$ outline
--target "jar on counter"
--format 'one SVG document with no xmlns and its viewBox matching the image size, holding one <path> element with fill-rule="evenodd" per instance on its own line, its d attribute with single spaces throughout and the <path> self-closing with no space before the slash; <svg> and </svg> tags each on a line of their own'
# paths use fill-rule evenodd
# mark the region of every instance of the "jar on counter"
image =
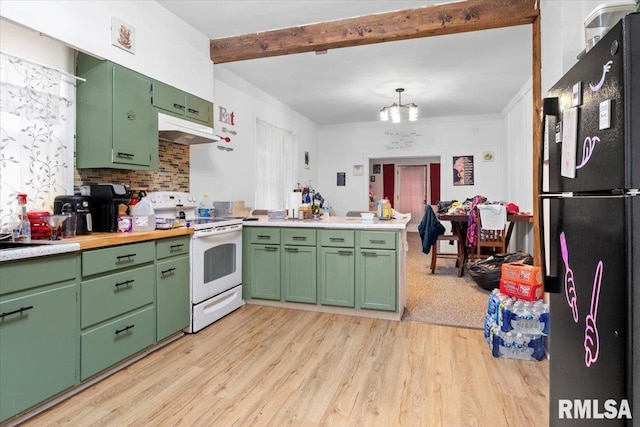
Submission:
<svg viewBox="0 0 640 427">
<path fill-rule="evenodd" d="M 390 202 L 387 197 L 382 200 L 379 200 L 376 204 L 377 218 L 383 220 L 387 220 L 391 219 L 391 216 L 392 210 Z"/>
</svg>

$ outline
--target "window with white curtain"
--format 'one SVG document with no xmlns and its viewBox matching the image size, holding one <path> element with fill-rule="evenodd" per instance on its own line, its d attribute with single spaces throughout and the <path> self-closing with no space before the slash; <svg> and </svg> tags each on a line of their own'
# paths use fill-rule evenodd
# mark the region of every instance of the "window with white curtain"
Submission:
<svg viewBox="0 0 640 427">
<path fill-rule="evenodd" d="M 256 180 L 255 209 L 286 209 L 287 196 L 295 187 L 298 174 L 298 147 L 296 135 L 289 131 L 280 128 L 257 118 L 256 135 Z"/>
<path fill-rule="evenodd" d="M 12 216 L 19 210 L 16 198 L 17 193 L 26 193 L 28 201 L 27 210 L 52 211 L 54 198 L 58 195 L 67 193 L 73 182 L 73 138 L 75 122 L 68 119 L 73 112 L 73 100 L 75 96 L 75 86 L 73 81 L 56 70 L 4 53 L 0 54 L 0 229 L 7 229 Z"/>
</svg>

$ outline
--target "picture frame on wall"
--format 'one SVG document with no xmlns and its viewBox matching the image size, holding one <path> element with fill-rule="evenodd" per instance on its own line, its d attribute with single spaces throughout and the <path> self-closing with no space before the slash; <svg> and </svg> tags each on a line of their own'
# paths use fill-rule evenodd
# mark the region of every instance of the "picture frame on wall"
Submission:
<svg viewBox="0 0 640 427">
<path fill-rule="evenodd" d="M 453 186 L 461 186 L 474 185 L 474 156 L 470 155 L 464 156 L 453 156 L 452 163 L 453 161 Z"/>
<path fill-rule="evenodd" d="M 135 55 L 135 28 L 119 19 L 115 17 L 111 17 L 111 41 L 112 45 L 117 47 L 130 53 Z"/>
<path fill-rule="evenodd" d="M 376 174 L 380 174 L 381 170 L 381 165 L 379 164 L 373 164 L 373 173 Z"/>
<path fill-rule="evenodd" d="M 305 169 L 309 169 L 309 160 L 310 154 L 309 156 L 309 151 L 305 151 L 304 154 L 304 164 Z"/>
<path fill-rule="evenodd" d="M 375 182 L 375 175 L 371 175 L 370 178 L 370 182 Z"/>
<path fill-rule="evenodd" d="M 363 165 L 353 165 L 353 175 L 356 176 L 362 176 L 364 170 Z"/>
<path fill-rule="evenodd" d="M 346 184 L 346 173 L 344 172 L 338 172 L 337 175 L 337 186 L 345 186 Z"/>
</svg>

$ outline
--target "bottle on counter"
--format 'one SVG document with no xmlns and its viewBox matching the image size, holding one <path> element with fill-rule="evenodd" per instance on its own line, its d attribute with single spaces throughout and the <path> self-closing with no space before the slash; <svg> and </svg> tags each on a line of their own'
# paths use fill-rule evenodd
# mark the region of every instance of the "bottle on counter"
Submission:
<svg viewBox="0 0 640 427">
<path fill-rule="evenodd" d="M 197 216 L 200 218 L 209 218 L 214 216 L 214 212 L 213 203 L 209 199 L 208 194 L 203 194 L 197 209 Z"/>
<path fill-rule="evenodd" d="M 61 213 L 67 216 L 62 225 L 62 238 L 75 238 L 76 234 L 77 222 L 77 217 L 74 206 L 70 203 L 65 203 L 62 207 Z"/>
<path fill-rule="evenodd" d="M 18 219 L 14 221 L 12 233 L 12 237 L 14 242 L 20 242 L 29 243 L 31 240 L 31 227 L 30 222 L 28 218 L 27 211 L 27 194 L 21 193 L 17 195 L 18 204 L 21 210 L 21 214 Z M 18 227 L 16 230 L 16 226 Z"/>
</svg>

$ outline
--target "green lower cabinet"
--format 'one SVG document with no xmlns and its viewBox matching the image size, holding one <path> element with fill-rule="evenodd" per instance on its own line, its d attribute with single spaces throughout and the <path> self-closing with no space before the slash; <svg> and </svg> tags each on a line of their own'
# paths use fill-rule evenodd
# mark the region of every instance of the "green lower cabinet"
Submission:
<svg viewBox="0 0 640 427">
<path fill-rule="evenodd" d="M 250 297 L 260 299 L 281 300 L 281 258 L 280 245 L 268 245 L 252 244 L 250 250 Z"/>
<path fill-rule="evenodd" d="M 284 296 L 285 301 L 307 303 L 316 303 L 317 298 L 316 281 L 316 258 L 317 254 L 316 247 L 306 246 L 284 246 L 284 252 L 282 256 L 282 277 L 285 295 Z"/>
<path fill-rule="evenodd" d="M 188 254 L 187 256 L 175 257 L 162 261 L 158 261 L 156 271 L 157 296 L 156 300 L 157 318 L 157 342 L 189 326 L 190 322 L 190 299 L 189 278 L 190 264 Z"/>
<path fill-rule="evenodd" d="M 74 282 L 55 287 L 40 288 L 32 293 L 18 297 L 4 297 L 0 299 L 0 421 L 1 422 L 76 384 L 78 321 L 78 285 Z"/>
<path fill-rule="evenodd" d="M 152 305 L 136 311 L 82 332 L 81 337 L 81 380 L 84 380 L 103 370 L 152 345 L 155 341 L 155 307 Z"/>
<path fill-rule="evenodd" d="M 324 305 L 351 307 L 355 307 L 355 279 L 354 248 L 346 248 L 321 247 L 318 266 L 319 272 L 320 303 Z"/>
<path fill-rule="evenodd" d="M 356 282 L 356 286 L 360 294 L 360 308 L 391 311 L 396 311 L 397 307 L 397 255 L 395 250 L 360 249 L 356 259 L 356 268 L 358 272 Z"/>
</svg>

